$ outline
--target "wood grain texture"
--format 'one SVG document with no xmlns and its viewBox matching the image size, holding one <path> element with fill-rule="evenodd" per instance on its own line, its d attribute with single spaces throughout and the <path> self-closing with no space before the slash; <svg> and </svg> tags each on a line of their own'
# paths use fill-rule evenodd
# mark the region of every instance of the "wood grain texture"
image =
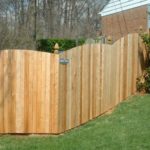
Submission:
<svg viewBox="0 0 150 150">
<path fill-rule="evenodd" d="M 9 60 L 9 51 L 7 51 L 9 50 L 5 51 L 3 58 L 4 56 L 4 131 L 7 133 L 11 132 L 10 131 L 10 118 L 9 120 L 10 116 L 10 106 L 11 104 L 10 99 L 11 101 L 10 97 L 10 93 L 9 82 L 9 69 L 10 69 L 8 58 Z"/>
<path fill-rule="evenodd" d="M 59 100 L 60 104 L 59 109 L 59 118 L 61 126 L 59 131 L 62 132 L 75 127 L 84 123 L 106 112 L 110 109 L 114 107 L 125 99 L 130 96 L 136 92 L 136 77 L 140 74 L 138 70 L 139 62 L 139 49 L 138 45 L 139 40 L 137 34 L 132 34 L 118 40 L 114 45 L 94 44 L 81 46 L 70 50 L 60 54 L 60 57 L 69 59 L 69 64 L 65 65 L 60 65 L 60 72 L 59 79 L 60 77 L 59 90 Z M 77 113 L 80 113 L 79 117 L 80 123 L 76 124 L 76 117 Z M 80 105 L 80 107 L 76 107 L 77 101 Z M 63 115 L 65 117 L 62 119 Z M 64 123 L 65 125 L 63 129 Z"/>
<path fill-rule="evenodd" d="M 25 125 L 24 120 L 24 81 L 23 83 L 24 77 L 24 60 L 23 53 L 22 53 L 19 51 L 14 52 L 16 53 L 16 123 L 17 121 L 16 126 L 16 132 L 19 133 L 24 133 L 24 123 Z"/>
<path fill-rule="evenodd" d="M 136 78 L 142 73 L 144 66 L 145 54 L 145 50 L 143 45 L 137 34 L 131 34 L 122 38 L 112 45 L 102 44 L 97 44 L 85 45 L 77 47 L 59 54 L 53 54 L 42 52 L 23 50 L 8 50 L 0 51 L 0 133 L 8 133 L 51 134 L 57 134 L 61 133 L 85 123 L 94 118 L 101 115 L 114 107 L 128 97 L 136 93 Z M 69 59 L 69 63 L 67 64 L 58 63 L 60 58 Z"/>
<path fill-rule="evenodd" d="M 2 66 L 4 66 L 3 62 L 4 56 L 4 51 L 0 51 L 0 133 L 3 133 L 4 131 L 4 67 Z"/>
<path fill-rule="evenodd" d="M 52 54 L 26 50 L 5 50 L 0 52 L 0 112 L 0 133 L 33 133 L 31 134 L 38 133 L 57 133 L 58 119 L 58 75 L 59 56 Z"/>
</svg>

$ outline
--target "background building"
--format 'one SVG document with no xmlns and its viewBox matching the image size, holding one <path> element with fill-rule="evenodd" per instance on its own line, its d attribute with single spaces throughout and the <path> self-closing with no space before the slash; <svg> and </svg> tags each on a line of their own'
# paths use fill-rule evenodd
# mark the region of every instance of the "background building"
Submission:
<svg viewBox="0 0 150 150">
<path fill-rule="evenodd" d="M 147 31 L 150 26 L 150 0 L 110 0 L 109 2 L 100 13 L 102 17 L 102 25 L 101 29 L 102 35 L 109 36 L 111 36 L 113 40 L 114 41 L 115 41 L 121 37 L 126 35 L 126 34 L 135 32 L 139 32 L 139 29 L 142 29 L 144 32 Z"/>
</svg>

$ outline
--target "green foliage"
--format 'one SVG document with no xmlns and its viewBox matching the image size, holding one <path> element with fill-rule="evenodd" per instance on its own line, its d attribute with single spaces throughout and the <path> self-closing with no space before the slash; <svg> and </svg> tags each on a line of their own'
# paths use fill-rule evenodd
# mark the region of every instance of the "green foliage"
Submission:
<svg viewBox="0 0 150 150">
<path fill-rule="evenodd" d="M 144 85 L 142 81 L 141 80 L 142 77 L 138 77 L 140 78 L 137 78 L 137 91 L 140 92 L 145 92 Z"/>
<path fill-rule="evenodd" d="M 145 43 L 145 49 L 146 47 L 145 51 L 146 49 L 146 56 L 145 60 L 146 58 L 145 63 L 145 67 L 149 67 L 150 65 L 150 34 L 142 34 L 141 37 L 143 40 L 144 45 Z"/>
<path fill-rule="evenodd" d="M 137 89 L 139 92 L 143 92 L 150 93 L 150 67 L 146 69 L 141 77 L 137 78 Z"/>
<path fill-rule="evenodd" d="M 144 45 L 145 43 L 146 49 L 146 56 L 145 65 L 146 69 L 144 71 L 143 75 L 141 77 L 137 78 L 137 89 L 139 92 L 150 93 L 150 35 L 148 34 L 142 34 L 141 37 L 143 40 Z"/>
<path fill-rule="evenodd" d="M 84 44 L 85 40 L 83 39 L 76 40 L 72 39 L 40 39 L 42 40 L 38 40 L 36 46 L 37 46 L 37 50 L 41 51 L 52 52 L 53 52 L 53 48 L 56 43 L 58 43 L 60 47 L 60 49 L 58 50 L 62 51 L 67 50 L 80 45 Z"/>
<path fill-rule="evenodd" d="M 148 34 L 142 34 L 141 36 L 145 45 L 146 45 L 148 51 L 150 52 L 150 35 Z"/>
</svg>

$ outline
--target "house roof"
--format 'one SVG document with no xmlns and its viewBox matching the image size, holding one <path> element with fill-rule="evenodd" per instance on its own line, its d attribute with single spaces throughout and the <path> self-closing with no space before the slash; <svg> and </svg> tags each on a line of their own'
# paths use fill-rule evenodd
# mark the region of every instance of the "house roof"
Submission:
<svg viewBox="0 0 150 150">
<path fill-rule="evenodd" d="M 109 2 L 102 10 L 99 14 L 101 14 L 101 16 L 105 16 L 113 14 L 119 12 L 130 9 L 145 5 L 150 4 L 150 0 L 110 0 Z"/>
</svg>

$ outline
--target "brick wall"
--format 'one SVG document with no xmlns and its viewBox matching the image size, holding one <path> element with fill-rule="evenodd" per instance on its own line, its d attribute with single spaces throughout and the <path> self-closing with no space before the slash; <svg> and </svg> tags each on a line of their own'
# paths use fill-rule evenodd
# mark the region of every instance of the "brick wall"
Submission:
<svg viewBox="0 0 150 150">
<path fill-rule="evenodd" d="M 141 26 L 142 26 L 144 31 L 147 31 L 147 5 L 132 9 L 125 11 L 121 12 L 107 16 L 102 17 L 102 34 L 104 35 L 113 37 L 113 41 L 115 41 L 121 37 L 124 36 L 129 33 L 139 32 L 140 25 Z"/>
</svg>

